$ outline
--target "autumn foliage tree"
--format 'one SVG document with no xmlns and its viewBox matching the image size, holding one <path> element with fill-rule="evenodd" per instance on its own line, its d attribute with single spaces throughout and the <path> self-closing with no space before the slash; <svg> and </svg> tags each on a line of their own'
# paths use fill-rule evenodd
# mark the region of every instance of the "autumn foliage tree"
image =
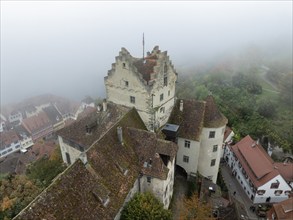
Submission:
<svg viewBox="0 0 293 220">
<path fill-rule="evenodd" d="M 172 214 L 170 210 L 168 210 L 164 209 L 163 204 L 149 192 L 145 192 L 147 193 L 139 193 L 135 194 L 133 198 L 129 201 L 122 211 L 121 216 L 121 220 L 158 220 L 156 219 L 165 220 L 169 220 L 172 218 Z"/>
<path fill-rule="evenodd" d="M 191 197 L 187 198 L 184 198 L 182 204 L 181 202 L 181 206 L 179 218 L 181 220 L 213 220 L 216 219 L 212 217 L 212 209 L 210 205 L 206 203 L 200 201 L 197 194 L 195 192 Z"/>
</svg>

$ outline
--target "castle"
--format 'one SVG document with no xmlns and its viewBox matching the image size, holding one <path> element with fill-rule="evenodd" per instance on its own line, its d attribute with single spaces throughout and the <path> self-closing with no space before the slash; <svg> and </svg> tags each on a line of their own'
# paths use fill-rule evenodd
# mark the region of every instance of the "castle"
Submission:
<svg viewBox="0 0 293 220">
<path fill-rule="evenodd" d="M 63 160 L 69 167 L 55 179 L 52 184 L 15 217 L 15 219 L 119 219 L 121 211 L 125 205 L 132 197 L 137 192 L 151 191 L 163 204 L 164 208 L 168 208 L 173 194 L 175 167 L 180 167 L 185 171 L 188 178 L 200 174 L 211 179 L 215 184 L 219 165 L 225 128 L 227 120 L 218 110 L 211 95 L 203 102 L 192 100 L 175 100 L 175 90 L 177 78 L 177 74 L 166 52 L 161 52 L 157 46 L 144 58 L 133 58 L 127 50 L 123 48 L 105 79 L 107 98 L 95 111 L 59 131 L 58 138 Z"/>
</svg>

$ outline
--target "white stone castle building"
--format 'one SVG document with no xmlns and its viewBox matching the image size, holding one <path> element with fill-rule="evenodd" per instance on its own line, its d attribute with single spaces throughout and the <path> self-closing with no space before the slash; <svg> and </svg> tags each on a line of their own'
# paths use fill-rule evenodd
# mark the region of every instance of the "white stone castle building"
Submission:
<svg viewBox="0 0 293 220">
<path fill-rule="evenodd" d="M 153 131 L 160 127 L 166 123 L 174 105 L 175 89 L 175 85 L 177 78 L 177 74 L 166 52 L 161 52 L 157 45 L 150 54 L 149 52 L 145 58 L 135 58 L 123 47 L 108 73 L 108 76 L 105 77 L 105 83 L 107 99 L 110 102 L 130 107 L 135 107 L 149 130 Z"/>
</svg>

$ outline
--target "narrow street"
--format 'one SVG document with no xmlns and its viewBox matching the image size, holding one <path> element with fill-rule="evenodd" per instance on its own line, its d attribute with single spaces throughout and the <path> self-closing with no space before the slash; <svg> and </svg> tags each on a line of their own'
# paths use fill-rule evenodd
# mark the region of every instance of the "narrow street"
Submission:
<svg viewBox="0 0 293 220">
<path fill-rule="evenodd" d="M 173 215 L 173 219 L 176 220 L 178 220 L 180 215 L 180 210 L 182 205 L 183 199 L 184 198 L 187 191 L 188 185 L 186 178 L 182 176 L 178 175 L 176 175 L 175 178 L 174 192 L 173 199 L 171 206 L 171 210 Z"/>
<path fill-rule="evenodd" d="M 250 206 L 254 204 L 252 202 L 243 190 L 241 186 L 238 182 L 232 175 L 231 171 L 227 165 L 223 164 L 221 167 L 222 175 L 225 182 L 229 191 L 230 198 L 231 198 L 233 202 L 235 202 L 238 214 L 239 214 L 238 219 L 247 219 L 252 220 L 259 219 L 255 212 L 250 211 Z M 234 196 L 234 192 L 236 192 L 235 194 Z"/>
</svg>

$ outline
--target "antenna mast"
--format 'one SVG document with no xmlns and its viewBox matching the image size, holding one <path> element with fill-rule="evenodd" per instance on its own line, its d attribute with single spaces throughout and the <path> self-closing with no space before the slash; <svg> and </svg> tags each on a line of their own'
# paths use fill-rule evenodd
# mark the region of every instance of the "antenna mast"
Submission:
<svg viewBox="0 0 293 220">
<path fill-rule="evenodd" d="M 144 59 L 144 49 L 145 45 L 144 36 L 144 32 L 143 34 L 143 43 L 142 41 L 143 45 L 143 61 Z"/>
</svg>

